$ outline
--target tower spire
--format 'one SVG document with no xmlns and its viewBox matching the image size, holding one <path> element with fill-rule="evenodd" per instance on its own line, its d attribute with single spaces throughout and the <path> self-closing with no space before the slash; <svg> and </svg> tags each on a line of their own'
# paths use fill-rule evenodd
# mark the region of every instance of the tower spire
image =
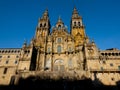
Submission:
<svg viewBox="0 0 120 90">
<path fill-rule="evenodd" d="M 73 14 L 78 14 L 78 12 L 75 6 L 74 5 Z"/>
<path fill-rule="evenodd" d="M 47 18 L 49 17 L 48 13 L 48 9 L 47 8 L 43 14 L 42 18 L 46 19 Z"/>
<path fill-rule="evenodd" d="M 72 13 L 72 18 L 76 18 L 80 17 L 78 12 L 75 6 Z"/>
</svg>

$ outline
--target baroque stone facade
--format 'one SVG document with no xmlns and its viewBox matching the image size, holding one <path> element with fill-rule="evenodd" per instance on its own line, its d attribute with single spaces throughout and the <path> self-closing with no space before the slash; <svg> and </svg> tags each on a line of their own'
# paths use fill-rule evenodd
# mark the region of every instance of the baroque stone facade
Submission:
<svg viewBox="0 0 120 90">
<path fill-rule="evenodd" d="M 82 17 L 79 14 L 76 8 L 75 7 L 72 13 L 71 21 L 70 23 L 71 27 L 70 34 L 67 29 L 67 28 L 62 21 L 60 17 L 59 17 L 57 22 L 55 26 L 53 28 L 52 26 L 52 31 L 50 32 L 51 27 L 49 19 L 48 10 L 45 11 L 40 19 L 39 19 L 35 34 L 35 36 L 31 41 L 29 45 L 27 45 L 25 41 L 22 47 L 23 48 L 10 48 L 0 49 L 0 83 L 1 85 L 16 84 L 20 77 L 25 78 L 26 78 L 32 75 L 35 76 L 41 76 L 48 77 L 54 79 L 58 79 L 59 77 L 68 78 L 70 79 L 75 78 L 79 80 L 84 79 L 84 77 L 89 78 L 93 79 L 91 80 L 96 80 L 96 79 L 102 82 L 103 84 L 108 85 L 116 85 L 116 82 L 120 80 L 120 50 L 115 49 L 115 48 L 104 50 L 99 50 L 94 41 L 89 40 L 88 36 L 86 36 L 85 28 L 82 21 Z"/>
</svg>

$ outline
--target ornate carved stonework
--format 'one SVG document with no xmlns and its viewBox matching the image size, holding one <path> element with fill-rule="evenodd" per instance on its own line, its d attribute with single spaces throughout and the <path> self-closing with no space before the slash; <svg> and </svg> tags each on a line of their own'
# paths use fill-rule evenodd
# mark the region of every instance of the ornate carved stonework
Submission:
<svg viewBox="0 0 120 90">
<path fill-rule="evenodd" d="M 31 41 L 29 45 L 25 42 L 22 48 L 18 49 L 0 49 L 0 84 L 9 84 L 13 75 L 15 78 L 17 82 L 19 76 L 25 78 L 30 76 L 31 75 L 40 77 L 45 78 L 59 79 L 62 78 L 76 79 L 81 80 L 86 78 L 84 77 L 90 78 L 93 80 L 99 79 L 104 84 L 109 85 L 115 85 L 118 80 L 119 82 L 120 72 L 120 50 L 114 49 L 105 50 L 101 51 L 99 50 L 94 42 L 89 40 L 89 39 L 86 35 L 84 26 L 82 21 L 82 17 L 79 14 L 76 8 L 74 8 L 72 15 L 70 27 L 70 33 L 67 31 L 69 31 L 65 25 L 60 17 L 58 19 L 55 26 L 51 27 L 48 12 L 48 10 L 45 11 L 40 19 L 39 19 L 35 34 L 35 36 Z M 51 28 L 51 32 L 50 31 Z"/>
</svg>

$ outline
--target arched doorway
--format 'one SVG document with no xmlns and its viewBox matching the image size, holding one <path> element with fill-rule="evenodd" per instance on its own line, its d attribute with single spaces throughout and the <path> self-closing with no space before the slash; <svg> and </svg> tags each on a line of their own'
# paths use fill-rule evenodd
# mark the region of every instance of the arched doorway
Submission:
<svg viewBox="0 0 120 90">
<path fill-rule="evenodd" d="M 54 61 L 54 69 L 52 70 L 56 71 L 60 71 L 63 72 L 65 68 L 64 65 L 64 61 L 62 59 L 58 59 Z"/>
<path fill-rule="evenodd" d="M 15 76 L 12 76 L 10 81 L 10 85 L 14 85 L 15 80 Z"/>
</svg>

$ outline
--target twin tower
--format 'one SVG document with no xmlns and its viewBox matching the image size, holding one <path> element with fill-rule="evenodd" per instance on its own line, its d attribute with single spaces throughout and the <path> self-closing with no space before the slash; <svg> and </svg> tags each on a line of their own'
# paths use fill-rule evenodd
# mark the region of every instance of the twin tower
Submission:
<svg viewBox="0 0 120 90">
<path fill-rule="evenodd" d="M 54 36 L 52 35 L 58 32 L 61 33 L 61 37 L 62 36 L 62 32 L 66 33 L 68 36 L 68 34 L 71 35 L 75 40 L 75 46 L 77 46 L 81 44 L 83 44 L 83 43 L 87 38 L 85 34 L 84 25 L 82 23 L 82 18 L 83 17 L 79 16 L 79 14 L 76 8 L 75 7 L 72 14 L 71 23 L 71 27 L 70 27 L 71 29 L 70 34 L 68 33 L 67 29 L 61 19 L 62 18 L 58 18 L 58 20 L 55 27 L 52 28 L 52 32 L 50 34 L 50 29 L 51 27 L 49 19 L 48 10 L 45 11 L 42 16 L 39 20 L 36 32 L 36 37 L 35 37 L 37 41 L 36 45 L 37 45 L 39 46 L 41 41 L 45 39 L 48 37 L 46 36 L 51 36 L 49 35 Z M 44 39 L 42 38 L 39 37 L 44 37 Z M 41 38 L 42 40 L 40 40 Z M 43 45 L 42 43 L 41 45 Z"/>
<path fill-rule="evenodd" d="M 35 36 L 31 41 L 29 45 L 28 46 L 25 42 L 22 47 L 23 48 L 11 49 L 0 49 L 0 80 L 0 84 L 5 84 L 14 83 L 14 84 L 18 82 L 20 78 L 26 78 L 30 76 L 40 77 L 55 79 L 65 78 L 68 79 L 76 79 L 80 80 L 85 78 L 83 77 L 91 78 L 91 79 L 96 81 L 97 80 L 101 81 L 103 84 L 110 85 L 115 85 L 118 80 L 119 82 L 120 78 L 120 50 L 115 49 L 103 50 L 100 51 L 97 47 L 93 41 L 89 41 L 89 38 L 86 36 L 85 31 L 84 25 L 83 25 L 81 16 L 79 16 L 78 11 L 74 8 L 71 19 L 70 26 L 71 24 L 70 30 L 70 34 L 68 31 L 66 27 L 62 21 L 60 17 L 56 24 L 52 29 L 50 33 L 50 27 L 51 29 L 48 12 L 47 9 L 43 14 L 41 18 L 39 19 L 35 34 Z"/>
<path fill-rule="evenodd" d="M 68 31 L 66 27 L 62 21 L 61 18 L 59 18 L 56 24 L 52 29 L 52 32 L 50 32 L 51 25 L 50 24 L 48 12 L 47 10 L 43 13 L 42 17 L 39 19 L 37 28 L 36 29 L 35 37 L 32 40 L 29 46 L 28 46 L 25 44 L 24 44 L 22 49 L 23 51 L 18 68 L 18 70 L 25 70 L 23 69 L 30 71 L 28 70 L 37 71 L 67 71 L 73 71 L 77 69 L 80 70 L 86 70 L 86 61 L 85 56 L 86 58 L 89 52 L 85 47 L 89 44 L 90 49 L 91 47 L 91 52 L 93 56 L 97 55 L 98 54 L 93 52 L 97 52 L 97 49 L 94 43 L 95 42 L 90 43 L 88 38 L 85 33 L 84 25 L 82 23 L 82 19 L 78 12 L 76 8 L 75 7 L 72 13 L 71 23 L 71 27 L 70 34 Z M 30 52 L 30 54 L 25 53 L 26 51 L 26 50 Z M 24 62 L 25 59 L 27 59 L 28 60 Z M 93 50 L 92 48 L 93 46 Z"/>
</svg>

